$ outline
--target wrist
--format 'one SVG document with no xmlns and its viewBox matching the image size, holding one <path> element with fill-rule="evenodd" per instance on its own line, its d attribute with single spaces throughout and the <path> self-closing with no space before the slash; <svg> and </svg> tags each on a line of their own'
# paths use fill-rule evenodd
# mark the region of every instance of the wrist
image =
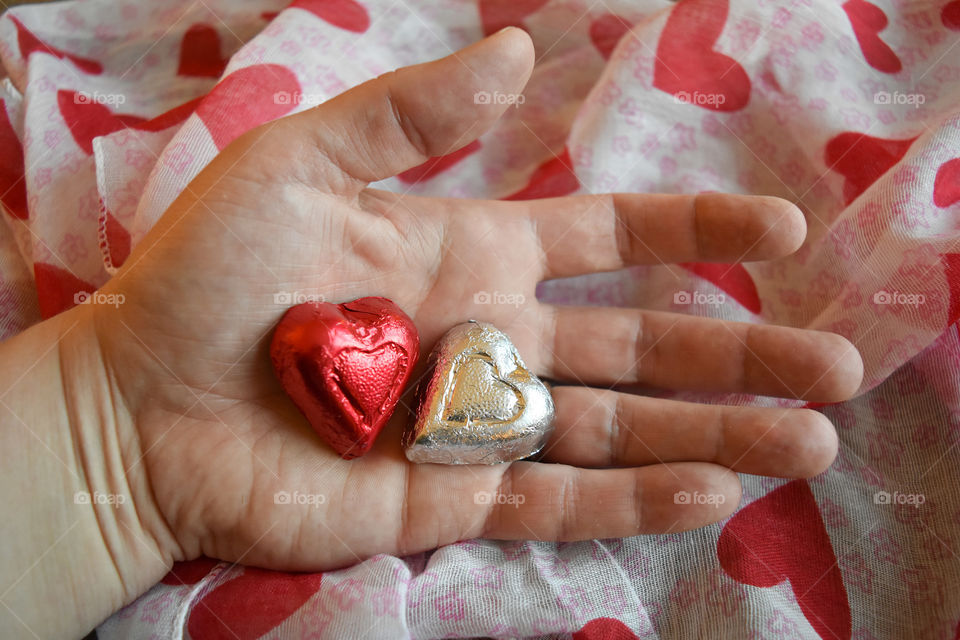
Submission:
<svg viewBox="0 0 960 640">
<path fill-rule="evenodd" d="M 0 345 L 0 359 L 11 364 L 0 375 L 0 448 L 3 452 L 1 494 L 13 513 L 2 531 L 6 542 L 0 549 L 0 591 L 4 607 L 0 607 L 0 636 L 79 636 L 158 581 L 177 557 L 177 546 L 153 500 L 147 476 L 139 461 L 142 454 L 132 414 L 116 390 L 116 379 L 101 354 L 93 324 L 96 307 L 84 304 L 41 323 Z M 49 615 L 54 605 L 58 615 Z"/>
<path fill-rule="evenodd" d="M 145 453 L 136 423 L 136 409 L 121 391 L 118 375 L 105 357 L 95 315 L 112 313 L 116 310 L 110 306 L 84 305 L 61 314 L 59 361 L 65 405 L 70 408 L 69 423 L 89 492 L 127 497 L 123 505 L 99 505 L 104 517 L 116 530 L 105 536 L 105 541 L 115 552 L 113 557 L 134 562 L 133 566 L 146 568 L 160 564 L 143 588 L 129 595 L 131 600 L 161 578 L 175 560 L 181 559 L 181 550 L 156 502 L 144 461 Z"/>
</svg>

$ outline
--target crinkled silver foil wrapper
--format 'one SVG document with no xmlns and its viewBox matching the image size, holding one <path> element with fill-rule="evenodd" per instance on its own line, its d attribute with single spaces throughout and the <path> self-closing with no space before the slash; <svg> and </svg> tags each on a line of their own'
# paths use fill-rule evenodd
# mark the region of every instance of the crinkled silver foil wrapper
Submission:
<svg viewBox="0 0 960 640">
<path fill-rule="evenodd" d="M 551 394 L 546 385 L 527 369 L 509 337 L 489 323 L 470 321 L 454 327 L 443 336 L 431 354 L 428 363 L 428 373 L 418 388 L 415 420 L 404 435 L 403 445 L 408 459 L 420 463 L 466 464 L 493 464 L 517 460 L 537 453 L 545 444 L 553 428 L 554 406 Z"/>
</svg>

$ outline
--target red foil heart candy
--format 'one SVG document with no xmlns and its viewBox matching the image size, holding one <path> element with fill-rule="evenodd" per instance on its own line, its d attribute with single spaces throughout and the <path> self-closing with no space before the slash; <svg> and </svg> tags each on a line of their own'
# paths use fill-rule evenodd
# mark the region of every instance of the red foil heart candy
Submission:
<svg viewBox="0 0 960 640">
<path fill-rule="evenodd" d="M 291 306 L 280 321 L 273 335 L 270 352 L 274 370 L 283 388 L 320 436 L 343 458 L 350 459 L 363 455 L 371 448 L 377 435 L 392 414 L 419 355 L 419 336 L 411 319 L 391 300 L 381 297 L 366 297 L 342 304 L 312 302 Z"/>
</svg>

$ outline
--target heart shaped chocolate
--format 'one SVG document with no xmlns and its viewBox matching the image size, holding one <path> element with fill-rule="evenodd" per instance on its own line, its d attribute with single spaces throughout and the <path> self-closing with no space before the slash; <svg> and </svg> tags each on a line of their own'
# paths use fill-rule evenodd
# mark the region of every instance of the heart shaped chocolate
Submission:
<svg viewBox="0 0 960 640">
<path fill-rule="evenodd" d="M 521 459 L 537 452 L 544 446 L 553 428 L 554 406 L 549 390 L 525 365 L 508 337 L 489 323 L 472 321 L 456 326 L 443 336 L 431 354 L 428 363 L 429 372 L 418 388 L 415 420 L 404 436 L 404 448 L 410 461 L 452 464 L 493 464 Z"/>
<path fill-rule="evenodd" d="M 381 297 L 367 297 L 341 304 L 310 302 L 293 306 L 285 313 L 274 333 L 270 351 L 274 370 L 283 388 L 320 436 L 343 458 L 348 459 L 363 455 L 371 448 L 376 437 L 393 412 L 419 354 L 419 338 L 413 321 L 392 301 Z"/>
</svg>

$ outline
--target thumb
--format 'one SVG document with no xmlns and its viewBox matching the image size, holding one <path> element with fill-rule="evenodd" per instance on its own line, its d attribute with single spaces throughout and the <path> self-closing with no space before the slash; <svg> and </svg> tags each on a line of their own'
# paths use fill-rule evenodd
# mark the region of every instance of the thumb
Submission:
<svg viewBox="0 0 960 640">
<path fill-rule="evenodd" d="M 297 167 L 290 167 L 309 184 L 338 185 L 338 191 L 358 192 L 371 182 L 387 178 L 426 161 L 430 157 L 448 154 L 470 143 L 491 127 L 509 105 L 495 99 L 497 94 L 520 94 L 532 71 L 535 53 L 529 37 L 522 29 L 508 28 L 441 59 L 393 71 L 356 87 L 314 108 L 284 119 L 283 134 L 298 140 L 295 153 L 286 154 Z"/>
</svg>

